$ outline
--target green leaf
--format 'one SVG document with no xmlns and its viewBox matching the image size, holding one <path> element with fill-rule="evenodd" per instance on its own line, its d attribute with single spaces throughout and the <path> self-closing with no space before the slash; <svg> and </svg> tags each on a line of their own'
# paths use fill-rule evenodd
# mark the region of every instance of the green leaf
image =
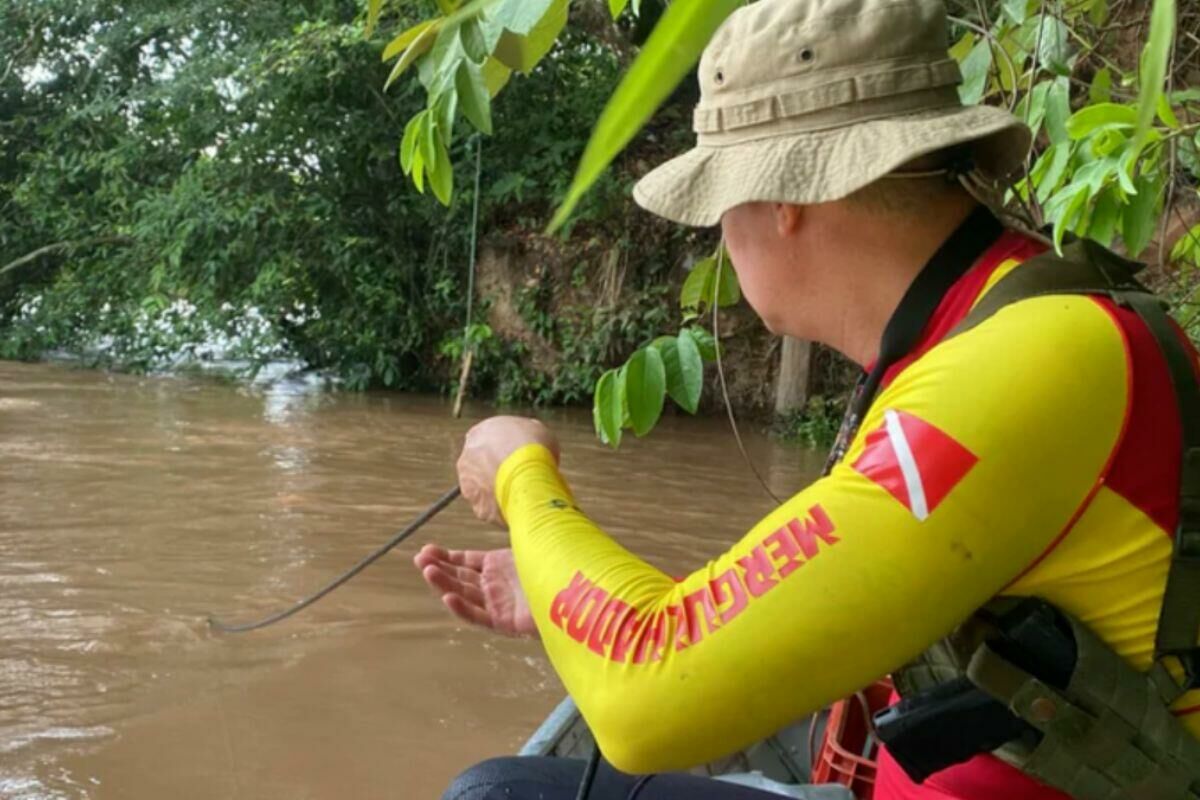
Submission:
<svg viewBox="0 0 1200 800">
<path fill-rule="evenodd" d="M 629 411 L 631 426 L 636 436 L 642 437 L 654 427 L 662 413 L 666 391 L 666 375 L 663 360 L 658 350 L 653 348 L 643 348 L 634 353 L 625 366 L 625 383 L 626 403 Z"/>
<path fill-rule="evenodd" d="M 492 134 L 491 103 L 488 90 L 480 67 L 469 61 L 464 61 L 459 66 L 456 77 L 456 87 L 463 114 L 483 134 Z"/>
<path fill-rule="evenodd" d="M 1183 136 L 1177 140 L 1177 155 L 1182 166 L 1200 181 L 1200 134 L 1198 132 L 1196 142 Z"/>
<path fill-rule="evenodd" d="M 1003 6 L 1003 10 L 1010 19 L 1018 25 L 1024 22 L 1028 13 L 1028 4 L 1027 0 L 1004 0 Z"/>
<path fill-rule="evenodd" d="M 453 84 L 458 63 L 469 58 L 465 50 L 461 34 L 464 25 L 443 25 L 436 38 L 429 55 L 422 65 L 421 78 L 430 94 L 436 94 Z"/>
<path fill-rule="evenodd" d="M 489 46 L 479 20 L 475 18 L 466 20 L 461 26 L 460 35 L 464 51 L 470 60 L 477 64 L 482 64 L 489 55 L 491 50 Z"/>
<path fill-rule="evenodd" d="M 1107 103 L 1111 101 L 1112 75 L 1109 67 L 1103 67 L 1097 71 L 1089 88 L 1089 102 L 1094 104 L 1099 103 Z"/>
<path fill-rule="evenodd" d="M 413 117 L 406 126 L 400 149 L 400 160 L 403 171 L 408 175 L 412 170 L 413 158 L 417 148 L 417 143 L 424 123 L 422 119 L 428 115 L 429 111 L 422 111 Z"/>
<path fill-rule="evenodd" d="M 697 326 L 689 326 L 681 331 L 680 336 L 686 335 L 692 338 L 696 345 L 699 353 L 704 361 L 709 362 L 715 361 L 717 356 L 717 345 L 715 340 L 711 333 L 704 328 Z"/>
<path fill-rule="evenodd" d="M 689 333 L 682 332 L 676 337 L 660 337 L 653 345 L 660 353 L 665 369 L 667 393 L 677 405 L 692 414 L 696 413 L 703 386 L 703 360 L 695 340 Z"/>
<path fill-rule="evenodd" d="M 1069 36 L 1069 29 L 1058 17 L 1048 13 L 1043 16 L 1041 21 L 1040 44 L 1038 55 L 1039 62 L 1054 72 L 1061 73 L 1068 68 L 1068 63 L 1070 59 Z"/>
<path fill-rule="evenodd" d="M 975 41 L 975 35 L 968 31 L 949 49 L 949 53 L 952 58 L 961 64 L 966 58 L 971 51 Z"/>
<path fill-rule="evenodd" d="M 448 146 L 453 131 L 459 99 L 456 87 L 452 84 L 439 90 L 436 96 L 431 97 L 431 109 L 435 126 L 438 132 L 442 134 L 444 140 Z"/>
<path fill-rule="evenodd" d="M 551 8 L 559 0 L 501 0 L 498 4 L 490 10 L 489 17 L 509 31 L 519 35 L 529 34 L 537 24 L 548 14 Z"/>
<path fill-rule="evenodd" d="M 1045 117 L 1046 98 L 1053 81 L 1042 81 L 1034 86 L 1032 91 L 1022 97 L 1015 110 L 1015 115 L 1026 121 L 1035 137 Z"/>
<path fill-rule="evenodd" d="M 595 428 L 602 442 L 611 445 L 614 449 L 618 447 L 621 441 L 625 402 L 623 395 L 623 385 L 616 370 L 607 370 L 597 382 L 594 392 L 593 419 Z"/>
<path fill-rule="evenodd" d="M 720 284 L 717 294 L 717 303 L 719 307 L 726 307 L 737 304 L 741 298 L 741 294 L 735 271 L 732 266 L 730 259 L 726 253 L 720 267 Z M 708 297 L 713 297 L 710 289 Z"/>
<path fill-rule="evenodd" d="M 379 19 L 382 8 L 382 0 L 369 0 L 367 18 L 364 33 L 365 37 L 369 38 L 373 33 Z"/>
<path fill-rule="evenodd" d="M 1092 137 L 1090 144 L 1092 154 L 1099 158 L 1106 158 L 1124 148 L 1129 140 L 1120 130 L 1110 128 L 1099 132 Z"/>
<path fill-rule="evenodd" d="M 1119 161 L 1118 178 L 1123 191 L 1130 195 L 1136 195 L 1138 190 L 1133 178 L 1140 152 L 1140 148 L 1135 140 L 1129 144 Z"/>
<path fill-rule="evenodd" d="M 430 167 L 436 163 L 437 157 L 438 136 L 434 116 L 430 113 L 424 117 L 422 128 L 418 141 L 418 146 L 421 151 L 425 164 Z"/>
<path fill-rule="evenodd" d="M 1140 144 L 1144 141 L 1153 123 L 1158 105 L 1158 99 L 1162 93 L 1175 31 L 1176 9 L 1174 0 L 1154 0 L 1148 40 L 1143 52 L 1141 63 L 1139 96 L 1137 102 L 1138 116 L 1134 140 Z"/>
<path fill-rule="evenodd" d="M 1193 268 L 1200 267 L 1200 224 L 1197 224 L 1182 235 L 1174 245 L 1171 252 L 1171 260 L 1183 266 L 1189 266 Z"/>
<path fill-rule="evenodd" d="M 1115 236 L 1122 209 L 1122 205 L 1114 189 L 1110 188 L 1101 195 L 1093 205 L 1093 210 L 1086 236 L 1107 247 L 1111 246 Z"/>
<path fill-rule="evenodd" d="M 1181 128 L 1181 124 L 1165 94 L 1160 94 L 1158 101 L 1158 107 L 1156 111 L 1158 119 L 1162 121 L 1166 126 L 1177 131 Z"/>
<path fill-rule="evenodd" d="M 712 285 L 716 264 L 715 258 L 709 257 L 695 264 L 685 280 L 680 293 L 680 307 L 684 309 L 700 309 L 708 303 L 712 295 Z"/>
<path fill-rule="evenodd" d="M 1136 126 L 1138 114 L 1136 109 L 1130 106 L 1111 103 L 1100 103 L 1087 106 L 1074 113 L 1066 122 L 1065 129 L 1069 137 L 1074 140 L 1082 139 L 1099 129 L 1119 127 L 1126 128 Z"/>
<path fill-rule="evenodd" d="M 1109 7 L 1108 0 L 1092 0 L 1089 10 L 1089 20 L 1094 26 L 1099 27 L 1103 26 L 1108 21 L 1109 15 Z"/>
<path fill-rule="evenodd" d="M 489 57 L 484 63 L 481 72 L 490 97 L 495 97 L 508 82 L 513 71 L 497 59 Z"/>
<path fill-rule="evenodd" d="M 1070 115 L 1070 102 L 1069 81 L 1065 78 L 1059 77 L 1054 80 L 1047 93 L 1045 126 L 1047 134 L 1052 142 L 1057 143 L 1065 141 L 1068 137 L 1067 122 Z"/>
<path fill-rule="evenodd" d="M 445 26 L 456 26 L 468 19 L 477 17 L 483 11 L 501 1 L 499 0 L 470 0 L 472 1 L 458 7 L 458 10 L 444 19 Z"/>
<path fill-rule="evenodd" d="M 552 0 L 543 16 L 527 33 L 521 34 L 506 30 L 500 37 L 493 54 L 500 61 L 509 67 L 524 74 L 529 74 L 539 61 L 550 51 L 567 21 L 570 0 Z"/>
<path fill-rule="evenodd" d="M 384 49 L 381 60 L 386 62 L 404 52 L 414 41 L 418 37 L 432 26 L 439 25 L 441 20 L 437 18 L 421 22 L 411 27 L 392 39 Z"/>
<path fill-rule="evenodd" d="M 1047 218 L 1054 221 L 1053 237 L 1055 249 L 1061 253 L 1061 244 L 1067 231 L 1073 229 L 1078 220 L 1089 195 L 1089 189 L 1086 183 L 1074 181 L 1050 198 L 1045 207 Z"/>
<path fill-rule="evenodd" d="M 436 158 L 433 168 L 429 174 L 430 184 L 435 196 L 444 206 L 449 206 L 453 188 L 453 169 L 446 146 L 439 138 L 436 144 Z"/>
<path fill-rule="evenodd" d="M 981 101 L 985 93 L 992 65 L 993 54 L 989 40 L 985 37 L 978 41 L 964 60 L 961 65 L 963 80 L 959 87 L 959 93 L 961 101 L 964 105 L 975 105 Z"/>
<path fill-rule="evenodd" d="M 385 82 L 384 89 L 387 90 L 393 82 L 403 74 L 417 59 L 431 48 L 438 34 L 439 26 L 431 25 L 419 33 L 408 46 L 394 66 Z"/>
<path fill-rule="evenodd" d="M 1089 162 L 1076 171 L 1073 177 L 1074 182 L 1088 185 L 1089 199 L 1098 193 L 1103 186 L 1107 184 L 1110 178 L 1114 178 L 1119 167 L 1118 159 L 1104 158 Z"/>
<path fill-rule="evenodd" d="M 614 20 L 619 17 L 628 4 L 630 0 L 608 0 L 608 5 L 611 15 Z"/>
<path fill-rule="evenodd" d="M 420 193 L 424 194 L 424 182 L 426 163 L 421 148 L 416 148 L 412 166 L 411 177 L 414 184 Z"/>
<path fill-rule="evenodd" d="M 1136 259 L 1144 250 L 1154 235 L 1163 185 L 1163 179 L 1159 173 L 1139 175 L 1136 181 L 1137 193 L 1131 200 L 1125 210 L 1122 222 L 1122 237 L 1129 255 Z"/>
<path fill-rule="evenodd" d="M 1037 183 L 1037 197 L 1040 203 L 1045 203 L 1052 193 L 1058 189 L 1070 161 L 1072 147 L 1069 142 L 1065 142 L 1055 145 L 1042 156 L 1047 159 L 1045 172 Z"/>
<path fill-rule="evenodd" d="M 583 195 L 694 66 L 715 31 L 728 15 L 742 5 L 742 0 L 673 0 L 667 7 L 633 64 L 608 102 L 593 132 L 565 198 L 549 225 L 549 230 L 556 230 L 563 225 Z"/>
</svg>

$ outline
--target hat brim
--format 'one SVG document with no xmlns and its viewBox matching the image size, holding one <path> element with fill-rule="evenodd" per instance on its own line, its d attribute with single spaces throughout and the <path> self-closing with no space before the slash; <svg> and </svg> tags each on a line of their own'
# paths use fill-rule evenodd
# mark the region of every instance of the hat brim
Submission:
<svg viewBox="0 0 1200 800">
<path fill-rule="evenodd" d="M 634 200 L 646 210 L 670 220 L 690 226 L 716 226 L 725 211 L 747 202 L 783 202 L 813 204 L 838 200 L 867 185 L 912 159 L 955 145 L 973 143 L 974 165 L 989 178 L 1001 180 L 1017 172 L 1029 152 L 1032 136 L 1027 126 L 1007 111 L 980 104 L 867 121 L 836 129 L 783 134 L 730 144 L 698 146 L 656 168 L 642 178 L 634 188 Z"/>
</svg>

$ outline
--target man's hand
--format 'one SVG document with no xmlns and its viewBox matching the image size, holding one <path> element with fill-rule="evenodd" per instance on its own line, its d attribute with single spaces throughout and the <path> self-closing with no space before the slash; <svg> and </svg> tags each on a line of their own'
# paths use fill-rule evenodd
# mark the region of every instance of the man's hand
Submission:
<svg viewBox="0 0 1200 800">
<path fill-rule="evenodd" d="M 504 527 L 505 523 L 495 498 L 495 479 L 500 466 L 508 456 L 525 445 L 540 444 L 548 448 L 557 461 L 559 454 L 559 447 L 556 439 L 547 427 L 537 420 L 507 416 L 496 416 L 483 421 L 471 428 L 466 435 L 463 449 L 457 464 L 459 484 L 464 496 L 479 519 Z"/>
<path fill-rule="evenodd" d="M 427 545 L 414 557 L 414 562 L 431 588 L 440 593 L 443 602 L 454 615 L 470 623 L 484 627 L 505 635 L 534 637 L 538 635 L 525 595 L 520 585 L 511 550 L 506 548 L 492 551 L 464 550 L 446 550 L 435 545 Z"/>
</svg>

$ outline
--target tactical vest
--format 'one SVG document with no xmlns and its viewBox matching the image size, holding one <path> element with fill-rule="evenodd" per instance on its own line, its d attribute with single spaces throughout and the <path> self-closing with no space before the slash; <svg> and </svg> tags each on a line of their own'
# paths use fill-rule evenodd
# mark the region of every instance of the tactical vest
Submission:
<svg viewBox="0 0 1200 800">
<path fill-rule="evenodd" d="M 1050 252 L 1027 261 L 999 280 L 950 336 L 969 330 L 1012 302 L 1043 295 L 1082 294 L 1107 297 L 1137 313 L 1153 335 L 1168 364 L 1183 430 L 1180 514 L 1157 631 L 1153 667 L 1145 673 L 1135 669 L 1080 622 L 1057 610 L 1061 625 L 1074 641 L 1074 663 L 1061 686 L 1022 666 L 997 643 L 998 623 L 1021 602 L 1017 599 L 998 598 L 894 676 L 898 692 L 907 698 L 965 679 L 1027 724 L 1034 736 L 1009 741 L 991 752 L 1040 782 L 1083 800 L 1200 800 L 1200 744 L 1169 709 L 1184 693 L 1200 687 L 1200 446 L 1200 387 L 1193 360 L 1167 314 L 1163 303 L 1133 277 L 1140 267 L 1089 241 L 1080 239 L 1065 248 L 1062 257 Z"/>
</svg>

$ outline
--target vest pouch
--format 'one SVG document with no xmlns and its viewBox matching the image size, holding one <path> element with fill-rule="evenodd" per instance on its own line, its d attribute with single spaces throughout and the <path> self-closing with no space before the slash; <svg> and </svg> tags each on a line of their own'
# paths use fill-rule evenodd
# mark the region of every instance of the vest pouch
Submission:
<svg viewBox="0 0 1200 800">
<path fill-rule="evenodd" d="M 981 690 L 964 676 L 916 693 L 874 715 L 875 735 L 912 780 L 919 784 L 940 771 L 1020 739 L 1032 747 L 1040 741 L 1042 733 L 1010 712 L 1007 706 Z"/>
<path fill-rule="evenodd" d="M 1034 778 L 1081 800 L 1200 800 L 1200 744 L 1171 712 L 1149 674 L 1138 672 L 1077 620 L 1056 611 L 1070 630 L 1078 657 L 1066 686 L 1056 686 L 1005 656 L 993 642 L 984 642 L 971 657 L 965 672 L 970 681 L 1042 734 L 1040 743 L 1009 742 L 993 753 Z"/>
<path fill-rule="evenodd" d="M 1052 606 L 1035 598 L 998 602 L 927 652 L 921 661 L 899 671 L 895 681 L 904 699 L 875 716 L 876 734 L 899 765 L 918 783 L 948 767 L 1005 746 L 1031 752 L 1043 739 L 1042 732 L 1012 713 L 1006 704 L 976 686 L 965 673 L 968 660 L 985 644 L 1051 687 L 1066 688 L 1076 664 L 1076 646 L 1070 627 Z"/>
</svg>

